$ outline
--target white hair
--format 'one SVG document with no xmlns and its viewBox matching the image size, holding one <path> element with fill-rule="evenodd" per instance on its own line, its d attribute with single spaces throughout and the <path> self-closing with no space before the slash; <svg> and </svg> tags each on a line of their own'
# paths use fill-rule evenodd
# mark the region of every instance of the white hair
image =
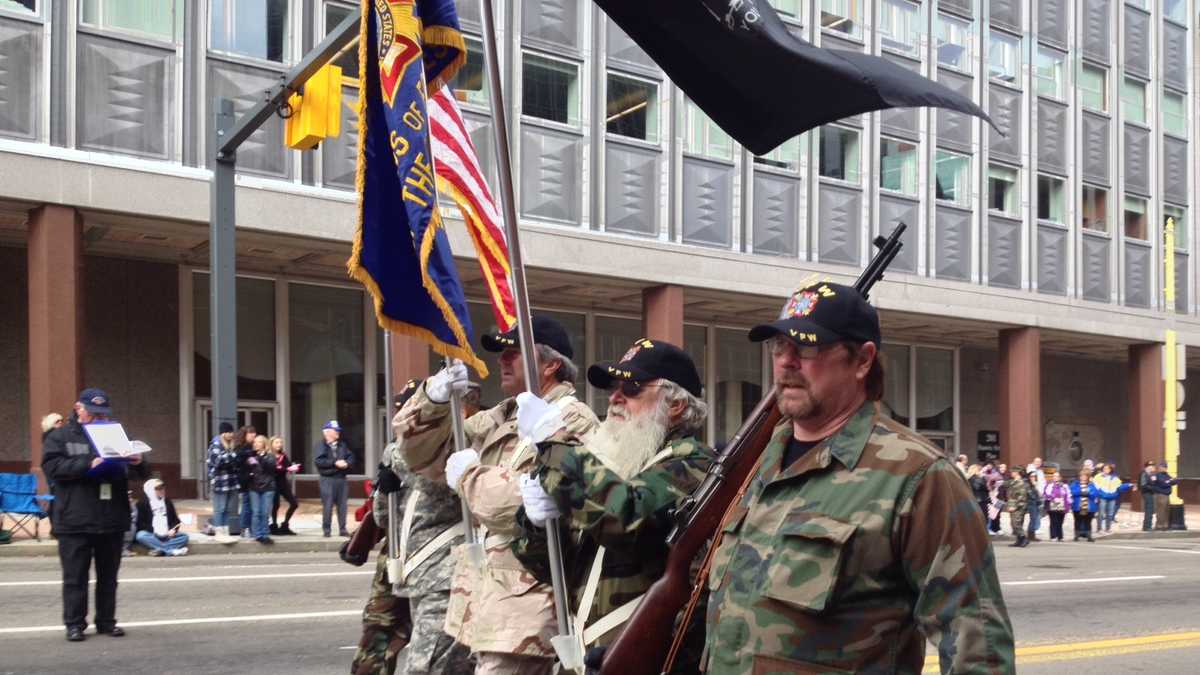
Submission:
<svg viewBox="0 0 1200 675">
<path fill-rule="evenodd" d="M 661 379 L 662 399 L 668 406 L 679 401 L 685 401 L 685 406 L 678 421 L 671 431 L 687 436 L 699 434 L 704 428 L 708 412 L 708 406 L 704 401 L 695 396 L 678 384 L 666 379 Z"/>
<path fill-rule="evenodd" d="M 41 426 L 43 433 L 49 432 L 58 423 L 63 420 L 63 416 L 55 411 L 46 415 L 41 421 Z"/>
<path fill-rule="evenodd" d="M 578 367 L 567 357 L 550 347 L 541 343 L 537 343 L 538 357 L 539 365 L 554 360 L 559 361 L 560 365 L 555 374 L 556 379 L 560 382 L 574 382 L 578 375 Z"/>
</svg>

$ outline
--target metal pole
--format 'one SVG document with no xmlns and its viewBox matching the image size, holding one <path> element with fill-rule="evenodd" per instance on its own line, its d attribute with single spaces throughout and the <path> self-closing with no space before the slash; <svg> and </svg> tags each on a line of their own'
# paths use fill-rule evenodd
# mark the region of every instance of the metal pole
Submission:
<svg viewBox="0 0 1200 675">
<path fill-rule="evenodd" d="M 234 122 L 233 101 L 219 98 L 214 105 L 214 115 L 210 148 L 215 161 L 210 200 L 210 305 L 212 409 L 214 429 L 225 421 L 237 427 L 237 383 L 236 379 L 237 345 L 235 279 L 236 244 L 234 179 L 236 167 L 236 153 L 223 154 L 217 153 Z"/>
<path fill-rule="evenodd" d="M 467 502 L 460 496 L 460 507 L 462 516 L 464 544 L 467 544 L 466 554 L 470 562 L 480 568 L 485 560 L 484 551 L 480 544 Z M 456 452 L 469 448 L 465 436 L 463 404 L 460 393 L 452 390 L 450 400 L 454 448 Z M 447 367 L 452 364 L 452 359 L 446 358 L 443 363 Z"/>
<path fill-rule="evenodd" d="M 481 10 L 482 35 L 490 94 L 489 98 L 493 122 L 502 208 L 513 284 L 512 288 L 518 327 L 518 333 L 525 371 L 526 390 L 541 396 L 539 372 L 531 322 L 515 204 L 508 132 L 508 124 L 502 89 L 492 0 L 480 0 Z M 572 627 L 568 619 L 567 597 L 564 580 L 565 575 L 557 519 L 549 519 L 546 524 L 547 541 L 556 618 L 560 636 L 572 635 Z"/>
</svg>

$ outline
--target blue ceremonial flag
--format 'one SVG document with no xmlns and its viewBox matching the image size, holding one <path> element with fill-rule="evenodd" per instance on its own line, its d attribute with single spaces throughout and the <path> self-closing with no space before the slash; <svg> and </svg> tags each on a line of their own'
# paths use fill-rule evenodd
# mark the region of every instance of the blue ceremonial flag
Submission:
<svg viewBox="0 0 1200 675">
<path fill-rule="evenodd" d="M 359 97 L 359 150 L 356 182 L 359 195 L 359 224 L 348 269 L 372 294 L 379 324 L 388 330 L 422 339 L 443 356 L 461 359 L 485 378 L 488 370 L 471 345 L 472 330 L 467 305 L 438 208 L 435 171 L 426 102 L 466 61 L 466 49 L 459 27 L 453 0 L 363 0 L 359 47 L 362 76 Z"/>
</svg>

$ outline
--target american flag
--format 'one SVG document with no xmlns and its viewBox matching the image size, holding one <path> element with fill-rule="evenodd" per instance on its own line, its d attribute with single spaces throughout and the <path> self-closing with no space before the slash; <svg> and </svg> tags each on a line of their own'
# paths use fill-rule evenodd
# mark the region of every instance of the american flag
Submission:
<svg viewBox="0 0 1200 675">
<path fill-rule="evenodd" d="M 438 190 L 452 198 L 459 208 L 475 247 L 499 331 L 509 331 L 516 323 L 514 302 L 509 282 L 509 267 L 507 246 L 500 216 L 458 105 L 449 86 L 443 86 L 427 101 Z"/>
</svg>

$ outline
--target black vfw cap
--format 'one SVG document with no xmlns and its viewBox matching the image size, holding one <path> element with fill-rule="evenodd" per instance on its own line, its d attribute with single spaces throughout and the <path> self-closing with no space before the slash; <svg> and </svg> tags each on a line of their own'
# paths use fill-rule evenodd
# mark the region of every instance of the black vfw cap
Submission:
<svg viewBox="0 0 1200 675">
<path fill-rule="evenodd" d="M 793 294 L 777 321 L 756 326 L 749 333 L 750 340 L 756 342 L 764 341 L 776 335 L 786 336 L 799 346 L 822 345 L 842 341 L 859 343 L 872 342 L 878 346 L 882 340 L 877 312 L 858 291 L 851 287 L 833 283 L 821 282 L 803 287 Z"/>
<path fill-rule="evenodd" d="M 569 359 L 573 359 L 574 355 L 569 337 L 563 326 L 552 318 L 542 315 L 534 315 L 531 322 L 535 343 L 547 346 Z M 516 348 L 520 347 L 518 329 L 515 327 L 509 331 L 502 333 L 494 333 L 484 334 L 481 338 L 481 344 L 485 350 L 495 353 L 503 352 L 506 348 Z"/>
<path fill-rule="evenodd" d="M 588 382 L 600 389 L 609 389 L 615 380 L 639 382 L 643 383 L 660 378 L 668 380 L 682 387 L 694 396 L 700 397 L 702 392 L 699 374 L 692 359 L 685 351 L 670 343 L 642 338 L 636 341 L 618 362 L 600 362 L 590 366 L 587 372 Z"/>
</svg>

